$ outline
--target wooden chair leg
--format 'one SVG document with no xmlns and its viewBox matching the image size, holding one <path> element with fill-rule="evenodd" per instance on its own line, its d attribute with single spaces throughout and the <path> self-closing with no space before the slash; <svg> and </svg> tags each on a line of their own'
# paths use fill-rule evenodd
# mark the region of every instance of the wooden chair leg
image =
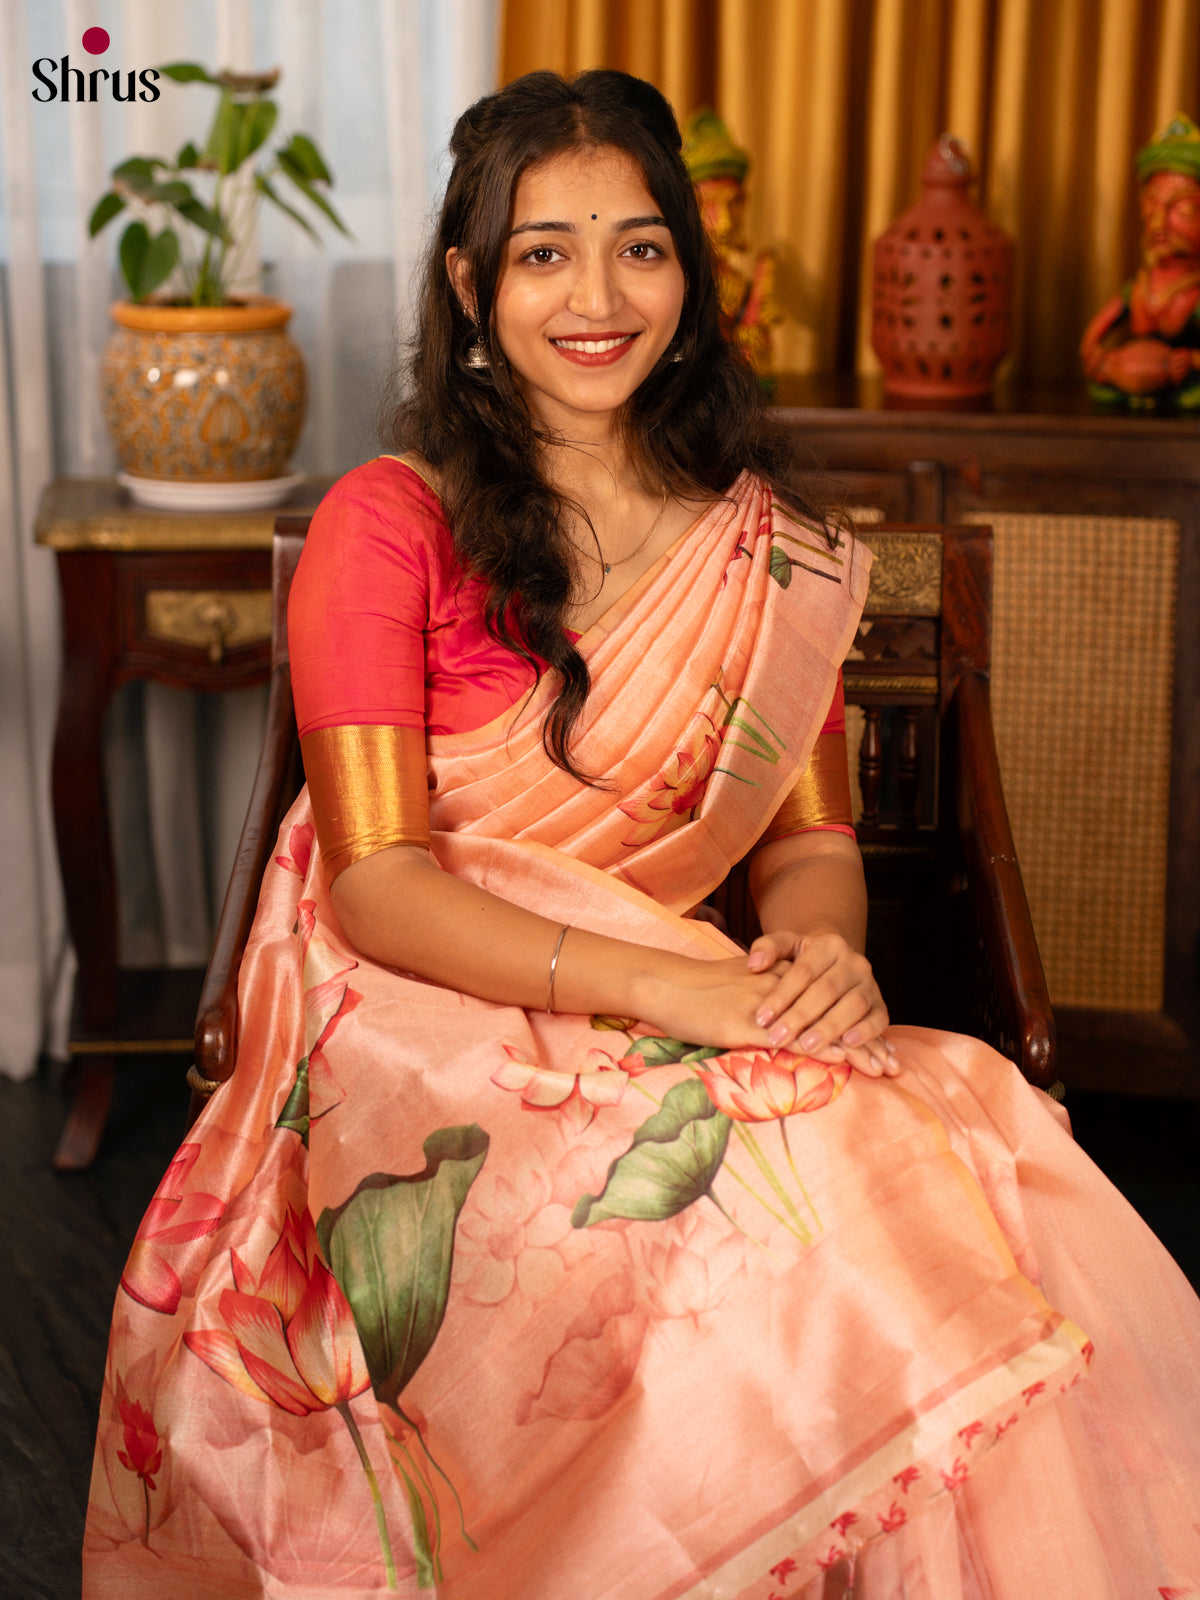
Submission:
<svg viewBox="0 0 1200 1600">
<path fill-rule="evenodd" d="M 66 1121 L 51 1163 L 57 1171 L 85 1170 L 95 1158 L 106 1121 L 115 1077 L 115 1058 L 107 1055 L 85 1055 L 75 1058 L 72 1070 L 74 1085 Z"/>
</svg>

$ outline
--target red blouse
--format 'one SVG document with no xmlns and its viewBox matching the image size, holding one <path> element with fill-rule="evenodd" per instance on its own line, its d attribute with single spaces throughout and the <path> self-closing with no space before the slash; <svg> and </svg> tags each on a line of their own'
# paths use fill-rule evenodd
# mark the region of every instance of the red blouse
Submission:
<svg viewBox="0 0 1200 1600">
<path fill-rule="evenodd" d="M 438 497 L 410 467 L 392 458 L 382 457 L 353 470 L 332 487 L 314 515 L 291 590 L 288 617 L 289 649 L 294 699 L 300 735 L 335 726 L 370 724 L 415 727 L 435 735 L 470 731 L 485 725 L 519 700 L 535 683 L 534 669 L 488 635 L 481 619 L 485 586 L 477 577 L 463 577 Z"/>
</svg>

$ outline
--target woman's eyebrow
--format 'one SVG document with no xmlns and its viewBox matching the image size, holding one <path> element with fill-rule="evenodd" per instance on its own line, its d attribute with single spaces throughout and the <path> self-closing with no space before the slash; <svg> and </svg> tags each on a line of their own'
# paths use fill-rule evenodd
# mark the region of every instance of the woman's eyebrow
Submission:
<svg viewBox="0 0 1200 1600">
<path fill-rule="evenodd" d="M 574 224 L 563 221 L 531 221 L 520 224 L 512 229 L 509 237 L 514 237 L 520 234 L 531 232 L 561 232 L 572 233 L 576 231 Z"/>
<path fill-rule="evenodd" d="M 578 230 L 572 222 L 545 220 L 524 222 L 513 228 L 509 237 L 531 232 L 547 232 L 574 233 Z M 648 227 L 669 227 L 663 215 L 650 214 L 622 220 L 614 224 L 612 232 L 617 233 Z"/>
</svg>

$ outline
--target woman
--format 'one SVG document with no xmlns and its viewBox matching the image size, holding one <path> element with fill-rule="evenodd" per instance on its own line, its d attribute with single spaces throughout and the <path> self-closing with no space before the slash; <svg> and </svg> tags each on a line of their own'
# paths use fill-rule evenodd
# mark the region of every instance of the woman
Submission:
<svg viewBox="0 0 1200 1600">
<path fill-rule="evenodd" d="M 308 788 L 285 823 L 244 966 L 239 1066 L 174 1162 L 138 1235 L 118 1300 L 93 1481 L 85 1595 L 358 1596 L 398 1590 L 495 1600 L 667 1596 L 1142 1597 L 1200 1588 L 1200 1309 L 1178 1270 L 1071 1141 L 1051 1104 L 981 1044 L 893 1028 L 861 950 L 865 897 L 849 820 L 837 677 L 867 590 L 867 555 L 807 509 L 786 442 L 755 407 L 752 378 L 720 340 L 711 268 L 670 109 L 648 84 L 600 72 L 523 78 L 465 113 L 430 268 L 399 457 L 382 457 L 342 479 L 314 517 L 288 620 Z M 691 912 L 749 847 L 763 937 L 746 953 Z"/>
</svg>

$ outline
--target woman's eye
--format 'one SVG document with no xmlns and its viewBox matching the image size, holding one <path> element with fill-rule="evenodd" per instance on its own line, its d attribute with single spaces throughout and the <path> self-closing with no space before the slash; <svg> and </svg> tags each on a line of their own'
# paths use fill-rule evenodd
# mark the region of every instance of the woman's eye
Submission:
<svg viewBox="0 0 1200 1600">
<path fill-rule="evenodd" d="M 662 258 L 665 253 L 662 248 L 648 241 L 641 241 L 630 245 L 626 249 L 625 254 L 633 256 L 635 260 L 646 261 Z"/>
<path fill-rule="evenodd" d="M 531 262 L 536 265 L 549 265 L 556 259 L 561 259 L 561 254 L 555 247 L 547 246 L 538 246 L 528 251 L 522 258 L 525 261 Z"/>
</svg>

